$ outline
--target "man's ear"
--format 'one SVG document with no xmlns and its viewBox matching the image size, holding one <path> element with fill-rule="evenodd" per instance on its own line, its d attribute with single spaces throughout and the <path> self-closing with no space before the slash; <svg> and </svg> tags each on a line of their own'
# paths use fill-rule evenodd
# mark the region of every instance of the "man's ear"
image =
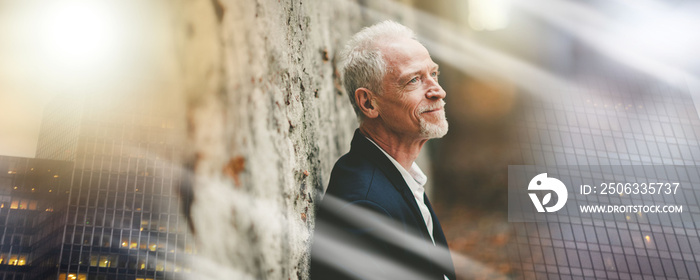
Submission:
<svg viewBox="0 0 700 280">
<path fill-rule="evenodd" d="M 379 116 L 378 106 L 375 100 L 375 93 L 365 88 L 358 88 L 355 92 L 355 101 L 359 108 L 362 113 L 368 118 L 375 118 Z"/>
</svg>

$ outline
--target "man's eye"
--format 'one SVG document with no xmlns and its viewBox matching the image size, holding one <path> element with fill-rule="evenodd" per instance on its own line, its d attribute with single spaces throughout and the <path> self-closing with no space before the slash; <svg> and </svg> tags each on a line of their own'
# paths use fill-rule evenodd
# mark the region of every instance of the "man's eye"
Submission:
<svg viewBox="0 0 700 280">
<path fill-rule="evenodd" d="M 409 84 L 414 84 L 418 82 L 419 81 L 417 77 L 412 78 L 409 82 Z"/>
<path fill-rule="evenodd" d="M 432 72 L 431 75 L 433 77 L 437 78 L 439 75 L 439 71 L 434 71 L 436 72 Z"/>
</svg>

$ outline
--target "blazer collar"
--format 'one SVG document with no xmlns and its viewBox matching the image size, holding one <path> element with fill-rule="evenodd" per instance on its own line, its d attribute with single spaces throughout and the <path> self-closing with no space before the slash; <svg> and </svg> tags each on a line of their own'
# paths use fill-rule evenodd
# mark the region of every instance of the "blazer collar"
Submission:
<svg viewBox="0 0 700 280">
<path fill-rule="evenodd" d="M 428 231 L 418 205 L 411 191 L 400 172 L 381 150 L 371 142 L 357 129 L 355 132 L 351 145 L 350 153 L 356 153 L 368 159 L 378 167 L 382 171 L 392 184 L 395 189 L 401 194 L 405 202 L 409 205 L 414 217 L 416 218 L 420 227 L 426 238 L 430 239 Z"/>
</svg>

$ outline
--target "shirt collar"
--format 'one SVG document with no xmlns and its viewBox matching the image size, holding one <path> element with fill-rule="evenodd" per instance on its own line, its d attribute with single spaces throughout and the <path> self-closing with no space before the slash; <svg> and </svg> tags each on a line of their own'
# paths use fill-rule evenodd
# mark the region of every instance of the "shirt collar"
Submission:
<svg viewBox="0 0 700 280">
<path fill-rule="evenodd" d="M 427 177 L 415 162 L 412 163 L 410 170 L 407 170 L 377 144 L 371 139 L 365 136 L 365 138 L 377 147 L 391 161 L 401 174 L 402 176 L 413 193 L 420 192 L 422 197 L 424 190 L 424 186 L 427 181 Z M 415 182 L 415 184 L 411 183 L 409 180 Z"/>
</svg>

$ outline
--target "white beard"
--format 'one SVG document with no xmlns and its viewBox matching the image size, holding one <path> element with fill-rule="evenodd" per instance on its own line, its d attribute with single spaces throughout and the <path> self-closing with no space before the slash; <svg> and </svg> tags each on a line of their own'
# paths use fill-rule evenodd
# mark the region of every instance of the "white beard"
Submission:
<svg viewBox="0 0 700 280">
<path fill-rule="evenodd" d="M 424 118 L 420 118 L 419 123 L 421 136 L 429 139 L 436 138 L 442 138 L 448 131 L 448 123 L 445 116 L 444 111 L 442 111 L 437 124 L 426 121 Z"/>
</svg>

